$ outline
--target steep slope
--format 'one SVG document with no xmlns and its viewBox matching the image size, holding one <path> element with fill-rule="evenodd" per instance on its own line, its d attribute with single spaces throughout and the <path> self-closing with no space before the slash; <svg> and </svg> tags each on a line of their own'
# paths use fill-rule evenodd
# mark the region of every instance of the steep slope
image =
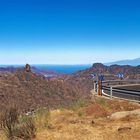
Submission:
<svg viewBox="0 0 140 140">
<path fill-rule="evenodd" d="M 17 104 L 18 107 L 23 111 L 28 111 L 28 110 L 37 108 L 41 107 L 56 108 L 56 107 L 65 105 L 67 106 L 71 104 L 73 102 L 79 99 L 86 98 L 88 98 L 88 96 L 85 97 L 84 92 L 84 90 L 83 90 L 76 85 L 73 85 L 68 82 L 65 82 L 61 80 L 55 79 L 57 80 L 46 80 L 43 76 L 39 76 L 31 72 L 27 72 L 23 69 L 24 70 L 17 70 L 15 73 L 1 76 L 0 79 L 0 109 L 4 109 L 4 107 L 8 104 Z"/>
</svg>

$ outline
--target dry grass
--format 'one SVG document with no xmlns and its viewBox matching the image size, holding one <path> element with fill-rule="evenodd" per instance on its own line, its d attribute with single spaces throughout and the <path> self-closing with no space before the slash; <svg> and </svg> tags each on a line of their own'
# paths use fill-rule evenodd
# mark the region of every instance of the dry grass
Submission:
<svg viewBox="0 0 140 140">
<path fill-rule="evenodd" d="M 126 102 L 115 101 L 115 106 L 111 104 L 114 102 L 107 101 L 103 101 L 103 99 L 99 100 L 95 103 L 90 104 L 85 106 L 79 106 L 79 110 L 76 106 L 76 110 L 68 109 L 62 109 L 52 110 L 49 112 L 46 110 L 39 110 L 34 116 L 35 123 L 37 128 L 37 135 L 35 139 L 33 140 L 139 140 L 140 138 L 140 117 L 132 116 L 130 116 L 124 119 L 113 121 L 109 119 L 106 117 L 106 113 L 104 115 L 104 112 L 114 112 L 113 110 L 129 110 L 130 105 L 132 109 L 135 109 L 140 108 L 136 105 L 134 105 L 130 103 Z M 132 129 L 125 129 L 122 131 L 118 131 L 119 128 L 124 128 L 122 127 L 127 127 Z M 0 140 L 6 140 L 2 134 L 0 134 Z M 116 105 L 118 108 L 121 104 L 122 108 L 116 109 Z M 90 109 L 90 113 L 86 113 L 86 112 L 89 108 Z M 126 104 L 128 105 L 126 108 Z M 110 106 L 107 105 L 109 104 Z"/>
<path fill-rule="evenodd" d="M 36 129 L 34 121 L 32 118 L 33 117 L 25 116 L 27 117 L 23 116 L 20 116 L 20 115 L 17 108 L 15 107 L 7 107 L 7 109 L 5 111 L 1 112 L 0 117 L 0 125 L 1 131 L 0 131 L 2 139 L 13 140 L 17 139 L 28 140 L 32 140 L 36 135 Z"/>
<path fill-rule="evenodd" d="M 81 106 L 80 105 L 78 109 L 76 104 L 76 110 L 65 110 L 67 109 L 59 110 L 54 110 L 50 112 L 50 118 L 49 122 L 52 126 L 48 129 L 43 130 L 39 131 L 37 135 L 36 140 L 113 140 L 128 140 L 126 139 L 133 140 L 139 140 L 140 138 L 139 131 L 140 133 L 140 118 L 139 118 L 135 116 L 131 116 L 131 117 L 116 121 L 112 121 L 107 118 L 107 113 L 110 113 L 116 111 L 131 110 L 139 108 L 139 106 L 131 104 L 131 103 L 120 101 L 109 101 L 102 99 L 97 99 L 95 103 L 89 104 L 87 107 L 87 104 Z M 130 127 L 131 129 L 126 130 L 119 132 L 118 129 L 119 128 L 123 127 Z M 85 111 L 90 111 L 90 114 L 89 112 Z M 118 109 L 115 108 L 118 107 Z"/>
<path fill-rule="evenodd" d="M 34 118 L 35 126 L 36 126 L 38 130 L 44 129 L 49 127 L 50 123 L 49 125 L 50 113 L 48 110 L 44 109 L 40 109 L 34 114 Z"/>
<path fill-rule="evenodd" d="M 125 120 L 115 121 L 108 121 L 110 120 L 104 118 L 100 118 L 94 119 L 93 116 L 83 116 L 82 118 L 78 116 L 75 112 L 67 111 L 68 110 L 62 111 L 58 110 L 56 111 L 52 111 L 51 114 L 51 118 L 50 122 L 52 126 L 52 128 L 44 130 L 38 132 L 36 139 L 37 140 L 113 140 L 128 140 L 126 139 L 133 140 L 139 140 L 140 138 L 139 131 L 140 133 L 140 119 L 138 118 L 132 117 L 131 119 L 124 121 Z M 123 127 L 127 127 L 126 126 L 133 128 L 131 130 L 127 130 L 123 132 L 118 132 L 118 128 L 125 126 Z"/>
</svg>

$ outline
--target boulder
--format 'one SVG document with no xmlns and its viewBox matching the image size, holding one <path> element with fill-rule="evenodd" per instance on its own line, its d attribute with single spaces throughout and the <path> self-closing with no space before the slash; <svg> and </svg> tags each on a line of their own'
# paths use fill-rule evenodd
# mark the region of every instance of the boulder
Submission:
<svg viewBox="0 0 140 140">
<path fill-rule="evenodd" d="M 122 119 L 128 116 L 134 115 L 140 117 L 140 109 L 136 109 L 138 110 L 129 111 L 125 111 L 113 113 L 110 117 L 111 120 L 117 120 Z"/>
</svg>

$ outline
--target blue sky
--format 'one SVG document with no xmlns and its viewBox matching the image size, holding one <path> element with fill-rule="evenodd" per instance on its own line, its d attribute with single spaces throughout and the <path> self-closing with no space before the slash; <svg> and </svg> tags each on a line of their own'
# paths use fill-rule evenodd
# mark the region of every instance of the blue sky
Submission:
<svg viewBox="0 0 140 140">
<path fill-rule="evenodd" d="M 23 64 L 25 63 L 38 64 L 90 64 L 96 62 L 107 62 L 119 60 L 124 59 L 131 59 L 135 58 L 140 57 L 140 0 L 0 0 L 0 64 Z"/>
</svg>

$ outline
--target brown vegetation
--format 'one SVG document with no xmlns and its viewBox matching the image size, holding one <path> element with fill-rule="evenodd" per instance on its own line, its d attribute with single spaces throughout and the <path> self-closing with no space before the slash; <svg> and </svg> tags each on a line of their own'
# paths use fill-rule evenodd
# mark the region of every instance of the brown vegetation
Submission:
<svg viewBox="0 0 140 140">
<path fill-rule="evenodd" d="M 75 103 L 68 109 L 62 108 L 62 107 L 56 110 L 51 110 L 49 111 L 45 109 L 38 110 L 33 116 L 33 120 L 34 120 L 37 131 L 36 136 L 33 140 L 63 140 L 61 139 L 70 140 L 113 140 L 111 139 L 118 140 L 123 140 L 127 139 L 138 140 L 140 139 L 139 130 L 140 132 L 140 118 L 136 116 L 129 116 L 125 118 L 118 120 L 111 120 L 108 116 L 117 111 L 132 110 L 134 110 L 140 108 L 140 106 L 136 104 L 124 101 L 112 100 L 107 100 L 103 98 L 96 98 L 95 100 L 88 103 L 81 100 L 76 103 Z M 0 130 L 0 136 L 2 140 L 6 140 L 2 134 Z M 27 129 L 25 127 L 22 132 Z M 23 119 L 21 120 L 27 120 L 22 117 Z"/>
<path fill-rule="evenodd" d="M 72 75 L 57 78 L 49 80 L 46 80 L 43 76 L 39 76 L 34 73 L 23 70 L 22 69 L 12 73 L 0 76 L 0 108 L 2 117 L 1 118 L 1 128 L 7 132 L 8 132 L 6 136 L 10 138 L 17 138 L 25 140 L 31 139 L 35 137 L 36 131 L 37 133 L 35 140 L 64 140 L 113 140 L 111 139 L 117 140 L 130 139 L 139 140 L 140 124 L 140 118 L 136 116 L 129 116 L 120 120 L 110 120 L 108 116 L 109 116 L 113 113 L 120 111 L 129 111 L 140 108 L 138 105 L 130 103 L 130 102 L 114 100 L 107 100 L 103 98 L 94 98 L 94 101 L 89 101 L 90 97 L 90 91 L 93 87 L 92 77 L 89 75 L 95 71 L 96 67 L 94 67 L 77 73 Z M 20 116 L 16 110 L 12 109 L 6 109 L 7 104 L 15 104 L 15 102 L 18 107 L 22 115 Z M 33 116 L 33 118 L 27 117 L 23 115 L 26 112 L 38 109 Z M 4 133 L 0 130 L 0 137 L 2 140 L 6 140 Z M 106 67 L 102 69 L 102 65 L 100 70 L 109 71 Z"/>
<path fill-rule="evenodd" d="M 22 116 L 21 118 L 17 108 L 13 106 L 12 107 L 8 107 L 3 111 L 1 112 L 0 117 L 0 124 L 1 128 L 3 131 L 8 140 L 13 140 L 18 138 L 24 140 L 29 140 L 33 139 L 36 135 L 36 130 L 33 119 L 30 117 L 26 117 L 26 121 L 24 118 L 24 122 Z"/>
<path fill-rule="evenodd" d="M 35 74 L 31 72 L 27 72 L 23 70 L 19 70 L 14 73 L 7 76 L 3 75 L 0 79 L 0 110 L 4 109 L 7 104 L 16 103 L 23 112 L 25 112 L 39 108 L 45 107 L 50 108 L 55 108 L 59 106 L 68 106 L 80 98 L 82 99 L 89 98 L 90 93 L 85 94 L 84 88 L 79 85 L 70 83 L 71 82 L 66 82 L 58 79 L 54 80 L 47 80 L 42 76 L 38 76 Z"/>
<path fill-rule="evenodd" d="M 75 110 L 68 110 L 64 109 L 54 110 L 50 112 L 50 116 L 49 120 L 50 126 L 49 128 L 38 131 L 37 135 L 36 140 L 44 140 L 46 139 L 51 140 L 51 139 L 55 140 L 59 140 L 63 139 L 68 140 L 113 140 L 111 139 L 118 140 L 123 140 L 127 139 L 138 140 L 140 139 L 139 130 L 140 132 L 140 118 L 135 116 L 131 116 L 128 120 L 127 118 L 122 120 L 113 121 L 111 120 L 106 116 L 111 114 L 111 112 L 115 112 L 116 106 L 122 106 L 122 108 L 117 109 L 120 111 L 140 108 L 139 106 L 132 103 L 128 102 L 114 100 L 112 101 L 98 98 L 97 97 L 96 102 L 90 102 L 88 106 L 85 103 L 86 107 L 79 107 L 79 109 Z M 115 102 L 115 105 L 113 105 L 113 102 Z M 83 115 L 79 115 L 79 111 L 81 114 Z"/>
</svg>

